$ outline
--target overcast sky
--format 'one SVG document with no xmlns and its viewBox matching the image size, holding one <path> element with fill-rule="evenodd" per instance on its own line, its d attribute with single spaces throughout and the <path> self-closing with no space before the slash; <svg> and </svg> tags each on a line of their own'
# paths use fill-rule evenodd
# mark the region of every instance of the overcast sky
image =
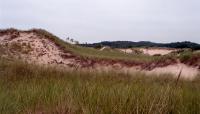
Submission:
<svg viewBox="0 0 200 114">
<path fill-rule="evenodd" d="M 200 43 L 200 0 L 0 0 L 0 28 L 8 28 L 12 27 L 20 29 L 41 28 L 45 29 L 53 33 L 63 39 L 66 39 L 68 36 L 81 42 L 91 42 L 123 40 L 134 41 L 147 41 L 164 42 L 187 41 L 191 41 L 195 42 Z"/>
</svg>

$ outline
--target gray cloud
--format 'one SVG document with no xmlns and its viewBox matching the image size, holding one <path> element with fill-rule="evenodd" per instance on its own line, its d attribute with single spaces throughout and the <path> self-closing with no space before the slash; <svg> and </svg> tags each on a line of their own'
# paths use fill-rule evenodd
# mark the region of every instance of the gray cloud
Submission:
<svg viewBox="0 0 200 114">
<path fill-rule="evenodd" d="M 159 0 L 0 0 L 0 28 L 4 28 L 13 27 L 21 29 L 38 28 L 42 28 L 46 29 L 64 39 L 68 36 L 82 42 L 94 42 L 108 40 L 127 40 L 136 41 L 145 40 L 159 42 L 190 41 L 196 42 L 200 43 L 200 17 L 199 13 L 200 9 L 200 0 L 167 0 L 163 1 Z"/>
</svg>

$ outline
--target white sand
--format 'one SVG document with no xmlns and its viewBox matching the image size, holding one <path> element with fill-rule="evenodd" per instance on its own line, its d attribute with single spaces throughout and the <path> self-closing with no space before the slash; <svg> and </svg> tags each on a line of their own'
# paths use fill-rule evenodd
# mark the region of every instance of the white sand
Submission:
<svg viewBox="0 0 200 114">
<path fill-rule="evenodd" d="M 173 74 L 175 77 L 176 78 L 180 72 L 182 68 L 181 77 L 181 78 L 193 80 L 192 79 L 196 78 L 195 77 L 199 72 L 200 71 L 196 68 L 187 66 L 187 65 L 179 63 L 180 64 L 168 65 L 170 66 L 156 68 L 151 71 L 145 71 L 146 73 L 151 74 L 158 74 L 156 75 L 163 74 Z"/>
<path fill-rule="evenodd" d="M 171 49 L 159 48 L 150 48 L 146 49 L 144 48 L 140 48 L 141 51 L 145 54 L 153 56 L 154 55 L 158 54 L 162 55 L 166 55 L 174 51 L 175 51 L 175 49 Z"/>
<path fill-rule="evenodd" d="M 36 63 L 50 65 L 50 64 L 54 65 L 58 64 L 63 65 L 73 64 L 74 63 L 74 59 L 66 59 L 61 57 L 60 55 L 62 54 L 66 54 L 70 55 L 70 53 L 65 53 L 57 47 L 54 43 L 49 40 L 44 38 L 40 38 L 36 35 L 33 33 L 20 33 L 20 36 L 16 38 L 11 40 L 9 36 L 4 36 L 0 38 L 0 43 L 1 45 L 5 45 L 7 43 L 8 45 L 12 45 L 14 43 L 21 44 L 25 44 L 30 45 L 32 50 L 31 49 L 30 53 L 26 54 L 21 53 L 20 56 L 20 58 L 24 58 L 26 61 Z M 22 48 L 27 48 L 25 47 L 24 47 Z"/>
<path fill-rule="evenodd" d="M 118 49 L 121 51 L 125 53 L 129 53 L 129 54 L 133 53 L 133 50 L 129 48 L 130 49 Z"/>
<path fill-rule="evenodd" d="M 176 49 L 172 49 L 162 48 L 135 48 L 141 51 L 142 53 L 143 51 L 143 54 L 151 55 L 152 56 L 157 54 L 164 55 L 168 54 L 174 51 L 176 51 Z M 125 53 L 131 53 L 129 54 L 134 53 L 134 48 L 129 48 L 127 49 L 118 49 L 121 51 Z"/>
</svg>

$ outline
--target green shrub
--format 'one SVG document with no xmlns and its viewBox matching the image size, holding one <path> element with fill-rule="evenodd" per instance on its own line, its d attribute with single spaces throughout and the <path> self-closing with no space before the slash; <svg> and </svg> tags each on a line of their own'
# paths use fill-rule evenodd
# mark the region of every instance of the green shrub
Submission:
<svg viewBox="0 0 200 114">
<path fill-rule="evenodd" d="M 182 62 L 187 61 L 192 57 L 193 53 L 190 51 L 185 51 L 181 53 L 180 56 L 180 61 Z"/>
</svg>

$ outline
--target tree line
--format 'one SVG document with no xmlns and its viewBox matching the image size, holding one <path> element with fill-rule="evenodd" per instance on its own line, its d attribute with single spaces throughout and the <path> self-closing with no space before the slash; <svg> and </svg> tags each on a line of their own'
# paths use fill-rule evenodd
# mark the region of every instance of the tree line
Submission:
<svg viewBox="0 0 200 114">
<path fill-rule="evenodd" d="M 135 42 L 129 41 L 103 41 L 103 42 L 88 44 L 87 43 L 83 44 L 78 44 L 82 46 L 89 47 L 100 48 L 104 46 L 108 46 L 112 48 L 126 48 L 141 47 L 160 47 L 175 48 L 189 48 L 193 50 L 199 50 L 200 48 L 200 44 L 187 41 L 181 42 L 165 43 L 157 43 L 146 41 Z"/>
</svg>

